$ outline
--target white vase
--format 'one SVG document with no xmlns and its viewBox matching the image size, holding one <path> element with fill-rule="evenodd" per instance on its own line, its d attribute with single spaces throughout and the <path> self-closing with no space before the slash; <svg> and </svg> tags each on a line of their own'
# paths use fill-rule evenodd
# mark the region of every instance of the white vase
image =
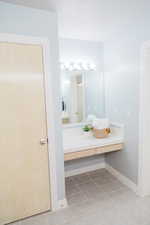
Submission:
<svg viewBox="0 0 150 225">
<path fill-rule="evenodd" d="M 84 131 L 83 132 L 84 136 L 89 137 L 91 136 L 91 131 L 86 131 L 88 132 Z"/>
</svg>

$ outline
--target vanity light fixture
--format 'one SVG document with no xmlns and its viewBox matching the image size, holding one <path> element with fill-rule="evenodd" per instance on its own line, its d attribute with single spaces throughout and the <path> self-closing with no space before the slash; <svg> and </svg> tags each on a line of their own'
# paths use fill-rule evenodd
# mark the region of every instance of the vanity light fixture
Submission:
<svg viewBox="0 0 150 225">
<path fill-rule="evenodd" d="M 61 62 L 60 65 L 61 70 L 72 71 L 95 71 L 96 69 L 96 65 L 94 63 L 80 62 L 73 62 L 67 63 L 69 62 L 65 63 Z"/>
</svg>

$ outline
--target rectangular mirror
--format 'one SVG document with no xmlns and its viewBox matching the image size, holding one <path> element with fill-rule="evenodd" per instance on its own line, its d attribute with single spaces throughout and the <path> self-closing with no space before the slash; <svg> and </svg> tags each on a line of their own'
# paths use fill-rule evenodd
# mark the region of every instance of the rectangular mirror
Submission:
<svg viewBox="0 0 150 225">
<path fill-rule="evenodd" d="M 97 117 L 101 117 L 100 113 L 101 111 L 100 109 L 101 105 L 100 107 L 101 84 L 100 74 L 98 74 L 96 70 L 80 70 L 82 71 L 74 70 L 71 71 L 67 70 L 61 70 L 61 87 L 62 109 L 62 123 L 64 124 L 77 123 L 85 122 L 89 114 L 90 115 L 94 115 Z"/>
</svg>

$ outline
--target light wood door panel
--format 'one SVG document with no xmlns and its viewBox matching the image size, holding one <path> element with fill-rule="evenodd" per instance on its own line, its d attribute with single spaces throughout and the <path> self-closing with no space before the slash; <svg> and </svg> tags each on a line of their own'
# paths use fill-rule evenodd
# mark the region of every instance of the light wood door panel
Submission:
<svg viewBox="0 0 150 225">
<path fill-rule="evenodd" d="M 49 184 L 48 155 L 47 144 L 43 145 L 40 145 L 40 139 L 47 137 L 46 117 L 45 106 L 43 61 L 42 46 L 34 45 L 29 45 L 10 43 L 0 43 L 0 124 L 0 224 L 4 224 L 46 211 L 50 209 L 50 195 Z"/>
</svg>

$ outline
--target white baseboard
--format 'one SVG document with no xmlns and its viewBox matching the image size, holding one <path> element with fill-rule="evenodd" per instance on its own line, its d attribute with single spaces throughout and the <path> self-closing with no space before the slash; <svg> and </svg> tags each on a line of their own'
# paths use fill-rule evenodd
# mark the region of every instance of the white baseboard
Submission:
<svg viewBox="0 0 150 225">
<path fill-rule="evenodd" d="M 106 168 L 108 171 L 109 172 L 118 179 L 118 180 L 129 188 L 137 194 L 138 194 L 138 186 L 132 181 L 128 178 L 112 167 L 110 165 L 106 164 Z"/>
<path fill-rule="evenodd" d="M 65 177 L 73 176 L 76 175 L 92 171 L 99 169 L 105 168 L 105 162 L 101 162 L 103 163 L 96 163 L 98 164 L 88 166 L 81 168 L 71 170 L 65 171 Z"/>
<path fill-rule="evenodd" d="M 58 202 L 58 206 L 56 210 L 62 209 L 67 207 L 68 205 L 66 197 L 65 199 L 59 200 Z"/>
</svg>

